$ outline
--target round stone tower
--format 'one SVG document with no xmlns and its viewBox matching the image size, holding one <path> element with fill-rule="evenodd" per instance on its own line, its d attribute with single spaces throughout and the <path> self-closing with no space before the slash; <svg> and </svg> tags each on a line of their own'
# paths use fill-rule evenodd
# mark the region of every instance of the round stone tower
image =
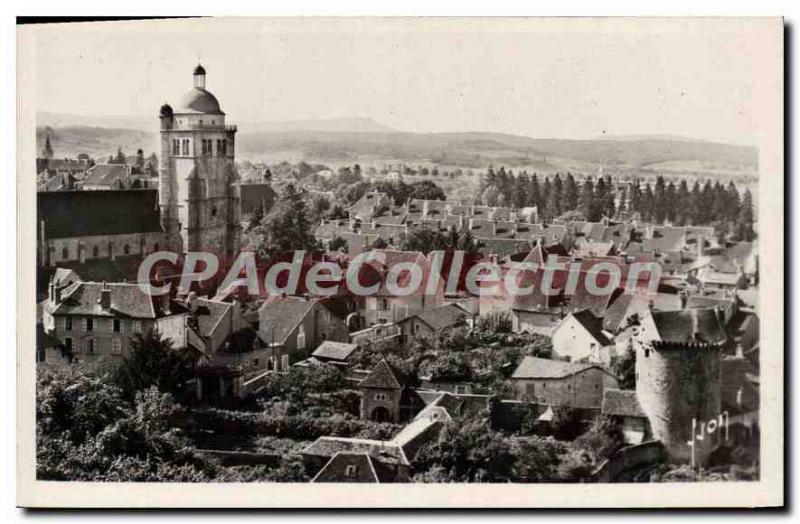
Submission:
<svg viewBox="0 0 800 524">
<path fill-rule="evenodd" d="M 720 365 L 723 345 L 727 340 L 716 310 L 693 309 L 667 312 L 646 312 L 634 340 L 636 355 L 636 388 L 638 400 L 649 421 L 654 439 L 662 441 L 672 461 L 693 462 L 698 465 L 704 464 L 709 454 L 726 434 L 724 426 L 728 419 L 722 421 Z"/>
</svg>

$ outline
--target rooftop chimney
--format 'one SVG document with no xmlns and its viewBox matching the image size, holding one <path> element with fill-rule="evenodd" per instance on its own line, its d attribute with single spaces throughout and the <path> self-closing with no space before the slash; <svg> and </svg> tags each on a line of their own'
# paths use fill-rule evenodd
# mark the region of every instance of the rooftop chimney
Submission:
<svg viewBox="0 0 800 524">
<path fill-rule="evenodd" d="M 197 306 L 196 300 L 197 301 L 196 293 L 194 291 L 190 291 L 185 300 L 185 304 L 190 311 L 190 312 L 194 312 Z"/>
<path fill-rule="evenodd" d="M 102 284 L 100 299 L 99 301 L 102 309 L 106 311 L 111 309 L 111 290 L 108 286 L 105 280 Z"/>
</svg>

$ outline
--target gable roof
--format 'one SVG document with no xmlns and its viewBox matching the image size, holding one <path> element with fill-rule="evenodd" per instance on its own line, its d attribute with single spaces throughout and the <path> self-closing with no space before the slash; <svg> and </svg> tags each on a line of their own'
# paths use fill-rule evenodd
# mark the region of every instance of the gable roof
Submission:
<svg viewBox="0 0 800 524">
<path fill-rule="evenodd" d="M 61 301 L 51 306 L 50 313 L 62 315 L 81 315 L 114 317 L 123 316 L 134 318 L 147 318 L 152 319 L 167 315 L 171 312 L 185 311 L 179 303 L 171 301 L 171 311 L 164 311 L 161 307 L 161 301 L 145 293 L 137 284 L 85 282 L 78 281 L 73 283 L 62 291 L 62 297 Z M 111 293 L 111 307 L 105 311 L 100 304 L 101 292 L 105 286 Z"/>
<path fill-rule="evenodd" d="M 374 367 L 370 374 L 359 383 L 360 388 L 397 389 L 402 389 L 408 381 L 408 377 L 403 373 L 396 369 L 383 359 Z"/>
<path fill-rule="evenodd" d="M 464 323 L 467 313 L 463 308 L 455 304 L 448 304 L 446 305 L 424 309 L 419 313 L 400 322 L 406 322 L 413 318 L 417 318 L 435 330 L 440 330 L 448 327 L 460 325 Z"/>
<path fill-rule="evenodd" d="M 319 438 L 301 451 L 302 455 L 322 457 L 332 457 L 340 452 L 367 453 L 372 457 L 388 464 L 397 464 L 408 465 L 409 463 L 401 447 L 395 442 L 366 439 L 326 436 Z"/>
<path fill-rule="evenodd" d="M 128 179 L 131 173 L 131 166 L 124 164 L 98 164 L 86 170 L 86 174 L 83 180 L 83 186 L 103 186 L 111 188 L 124 188 L 128 187 Z"/>
<path fill-rule="evenodd" d="M 312 353 L 312 357 L 319 359 L 324 359 L 342 361 L 346 361 L 358 347 L 358 345 L 326 340 Z"/>
<path fill-rule="evenodd" d="M 594 315 L 590 310 L 585 309 L 571 314 L 565 318 L 565 321 L 571 317 L 582 326 L 597 342 L 601 346 L 609 345 L 611 341 L 603 331 L 603 319 Z M 556 331 L 563 322 L 555 327 Z"/>
<path fill-rule="evenodd" d="M 556 379 L 563 378 L 577 374 L 592 368 L 597 368 L 609 373 L 600 366 L 593 363 L 577 363 L 526 356 L 513 373 L 511 378 L 516 379 Z"/>
<path fill-rule="evenodd" d="M 192 312 L 193 316 L 197 321 L 197 326 L 198 332 L 202 337 L 211 337 L 224 316 L 231 310 L 233 304 L 202 298 L 196 298 L 196 309 Z"/>
<path fill-rule="evenodd" d="M 337 452 L 310 482 L 317 483 L 344 482 L 351 483 L 372 483 L 391 482 L 394 477 L 392 470 L 378 460 L 374 459 L 368 452 Z M 352 466 L 353 475 L 348 475 L 348 466 Z"/>
<path fill-rule="evenodd" d="M 298 297 L 286 296 L 272 296 L 267 299 L 258 310 L 259 318 L 259 330 L 264 340 L 271 344 L 273 340 L 277 344 L 283 344 L 296 327 L 314 307 L 315 302 Z"/>
<path fill-rule="evenodd" d="M 634 390 L 623 390 L 607 388 L 603 392 L 603 397 L 601 410 L 602 414 L 606 415 L 632 417 L 646 418 L 646 415 L 642 409 Z"/>
</svg>

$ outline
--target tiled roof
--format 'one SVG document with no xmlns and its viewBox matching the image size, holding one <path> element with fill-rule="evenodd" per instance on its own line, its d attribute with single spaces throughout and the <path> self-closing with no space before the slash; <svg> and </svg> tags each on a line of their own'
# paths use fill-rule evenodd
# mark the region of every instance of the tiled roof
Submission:
<svg viewBox="0 0 800 524">
<path fill-rule="evenodd" d="M 646 415 L 640 406 L 635 390 L 604 389 L 601 412 L 605 415 L 646 418 Z"/>
<path fill-rule="evenodd" d="M 146 190 L 92 191 L 67 191 L 45 192 L 37 193 L 37 223 L 45 222 L 46 235 L 50 238 L 61 238 L 156 232 L 161 232 L 157 190 L 145 189 Z"/>
<path fill-rule="evenodd" d="M 201 336 L 208 337 L 212 335 L 223 317 L 230 311 L 233 304 L 201 298 L 196 299 L 196 308 L 192 315 L 197 319 L 198 332 Z"/>
<path fill-rule="evenodd" d="M 478 251 L 485 255 L 496 255 L 502 258 L 508 256 L 520 253 L 524 253 L 530 249 L 530 244 L 527 240 L 523 240 L 507 238 L 483 238 L 479 240 L 479 246 Z"/>
<path fill-rule="evenodd" d="M 675 343 L 698 342 L 716 344 L 724 342 L 727 337 L 717 315 L 716 311 L 712 309 L 690 309 L 678 311 L 650 311 L 652 318 L 662 342 L 669 343 Z"/>
<path fill-rule="evenodd" d="M 137 284 L 115 283 L 109 283 L 105 284 L 111 292 L 111 308 L 104 311 L 100 303 L 101 294 L 104 284 L 95 282 L 75 282 L 62 291 L 62 300 L 53 306 L 52 313 L 57 314 L 72 315 L 115 316 L 125 316 L 133 318 L 156 318 L 166 314 L 156 302 L 161 302 L 146 294 Z M 179 304 L 173 302 L 171 306 L 184 310 Z"/>
<path fill-rule="evenodd" d="M 424 322 L 434 330 L 438 330 L 453 326 L 459 325 L 465 323 L 466 311 L 459 306 L 454 304 L 449 304 L 437 307 L 425 309 L 415 316 Z M 404 321 L 410 320 L 406 318 Z"/>
<path fill-rule="evenodd" d="M 574 319 L 583 326 L 598 343 L 601 346 L 606 346 L 611 342 L 603 331 L 602 318 L 595 316 L 590 310 L 586 309 L 571 314 Z"/>
<path fill-rule="evenodd" d="M 301 451 L 301 454 L 322 457 L 332 457 L 340 452 L 361 453 L 367 453 L 372 457 L 387 463 L 408 465 L 409 463 L 401 447 L 394 442 L 354 438 L 324 436 L 319 438 Z"/>
<path fill-rule="evenodd" d="M 513 373 L 511 378 L 518 379 L 554 379 L 568 377 L 594 367 L 600 367 L 595 364 L 589 363 L 577 363 L 526 356 Z"/>
<path fill-rule="evenodd" d="M 404 427 L 391 441 L 401 447 L 407 459 L 413 462 L 420 448 L 426 443 L 435 438 L 441 426 L 441 422 L 430 418 L 417 418 Z"/>
<path fill-rule="evenodd" d="M 335 482 L 358 483 L 372 483 L 391 482 L 394 476 L 391 470 L 382 463 L 374 459 L 367 452 L 337 452 L 310 482 L 317 483 L 331 483 Z"/>
<path fill-rule="evenodd" d="M 124 188 L 128 187 L 128 179 L 131 173 L 131 166 L 124 164 L 98 164 L 86 170 L 86 175 L 83 181 L 83 186 L 103 186 L 111 188 L 115 188 L 119 187 Z"/>
<path fill-rule="evenodd" d="M 326 340 L 313 352 L 312 356 L 319 359 L 344 361 L 348 359 L 351 355 L 358 347 L 356 344 L 351 344 Z"/>
<path fill-rule="evenodd" d="M 396 369 L 385 360 L 381 360 L 373 369 L 370 374 L 359 383 L 359 388 L 398 389 L 402 389 L 405 385 L 408 379 L 405 374 Z"/>
<path fill-rule="evenodd" d="M 259 309 L 259 331 L 263 339 L 270 343 L 283 344 L 294 329 L 311 310 L 314 304 L 312 301 L 297 297 L 284 296 L 273 296 L 266 300 Z"/>
</svg>

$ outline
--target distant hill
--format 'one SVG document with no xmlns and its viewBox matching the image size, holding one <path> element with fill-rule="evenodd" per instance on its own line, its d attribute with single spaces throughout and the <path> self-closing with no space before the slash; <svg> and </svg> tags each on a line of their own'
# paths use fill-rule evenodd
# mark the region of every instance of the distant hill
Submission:
<svg viewBox="0 0 800 524">
<path fill-rule="evenodd" d="M 604 138 L 589 140 L 540 139 L 498 133 L 412 133 L 392 131 L 368 119 L 334 119 L 277 123 L 240 123 L 237 138 L 237 156 L 242 159 L 295 162 L 300 160 L 336 165 L 355 162 L 379 166 L 384 163 L 433 164 L 478 169 L 491 165 L 533 170 L 546 173 L 558 170 L 595 173 L 601 165 L 606 172 L 654 171 L 756 176 L 759 155 L 754 147 L 734 145 L 669 137 Z M 50 126 L 51 141 L 57 156 L 75 156 L 83 151 L 97 158 L 106 158 L 121 146 L 126 154 L 141 147 L 147 155 L 158 150 L 158 137 L 151 118 L 147 130 L 89 125 Z M 37 130 L 38 151 L 43 146 L 46 130 L 41 125 Z M 310 125 L 327 129 L 307 129 Z"/>
<path fill-rule="evenodd" d="M 234 123 L 246 128 L 252 132 L 312 131 L 337 132 L 393 132 L 396 131 L 369 118 L 331 118 L 329 119 L 314 119 L 283 121 L 242 121 L 238 120 Z M 92 116 L 55 113 L 40 111 L 37 115 L 37 127 L 94 127 L 136 130 L 140 131 L 153 132 L 157 125 L 157 113 L 150 117 L 112 116 Z"/>
</svg>

